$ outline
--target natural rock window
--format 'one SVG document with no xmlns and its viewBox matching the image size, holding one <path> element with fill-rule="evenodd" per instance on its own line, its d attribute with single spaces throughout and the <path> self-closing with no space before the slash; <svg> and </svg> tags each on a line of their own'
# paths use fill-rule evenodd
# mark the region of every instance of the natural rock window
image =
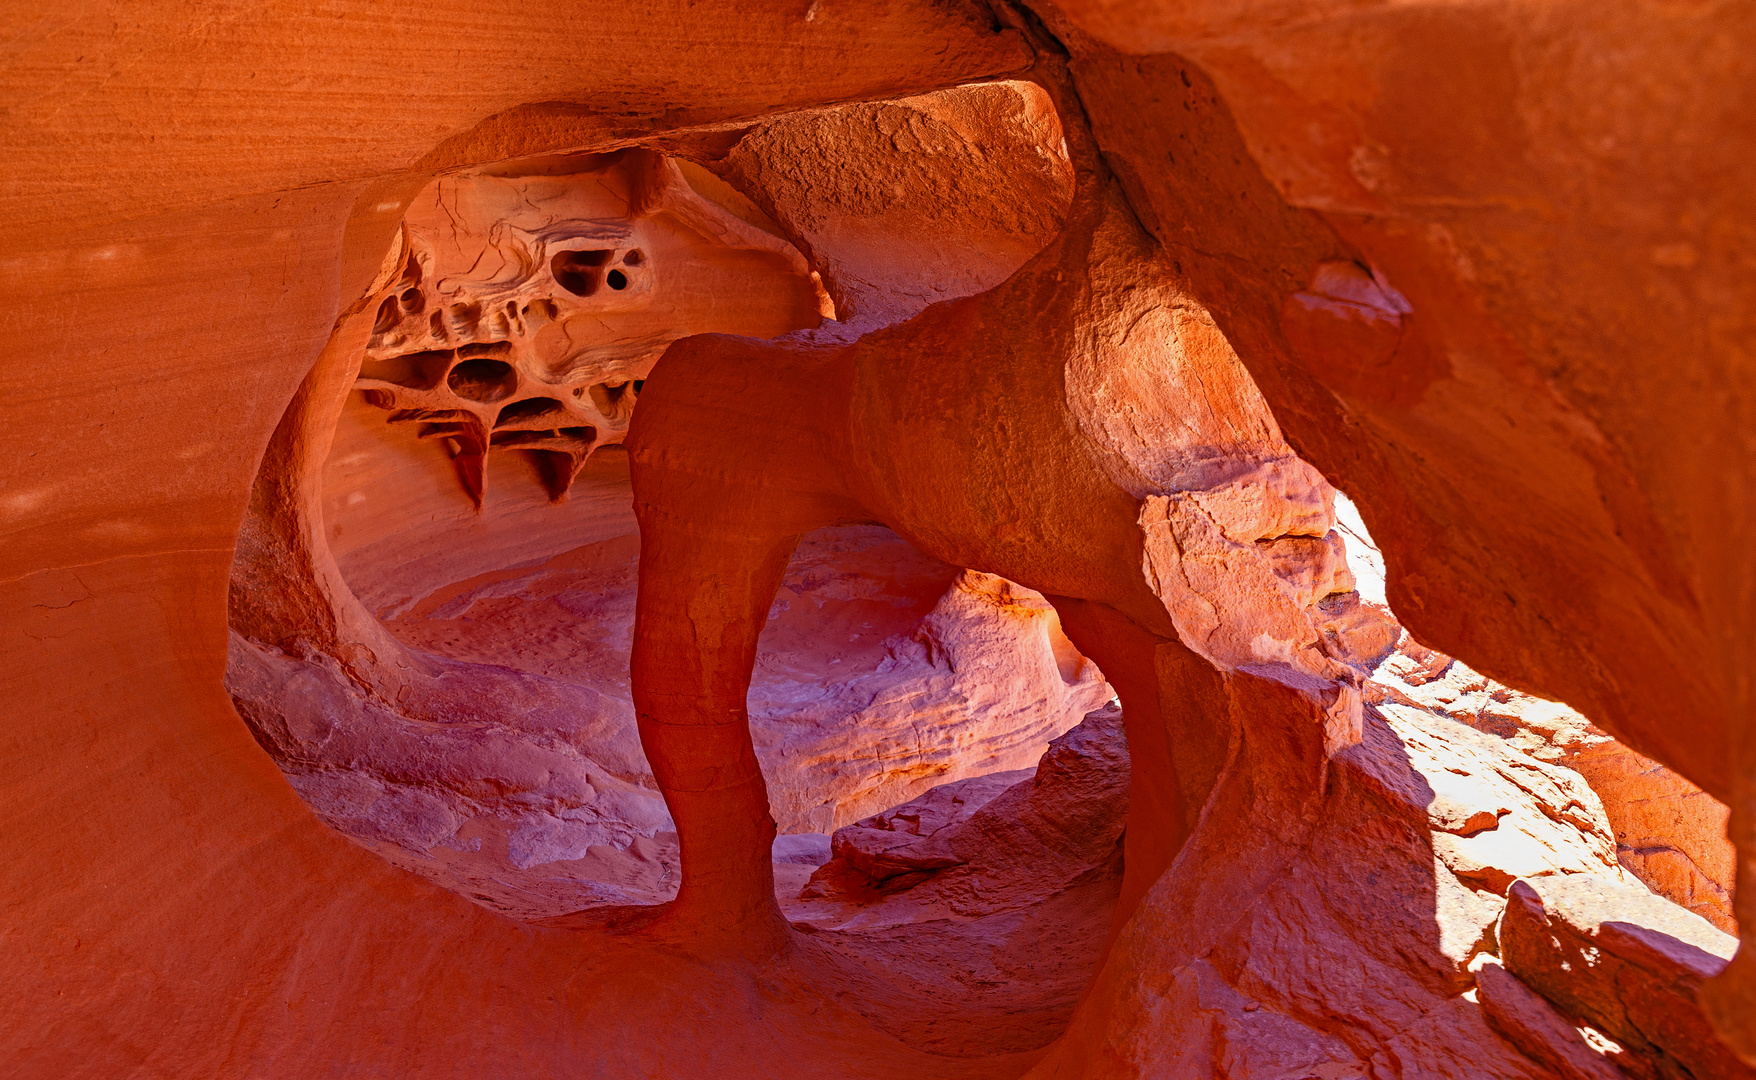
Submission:
<svg viewBox="0 0 1756 1080">
<path fill-rule="evenodd" d="M 278 664 L 240 637 L 232 684 L 240 705 L 301 790 L 334 825 L 390 857 L 503 910 L 538 918 L 603 903 L 653 903 L 675 893 L 675 838 L 633 738 L 625 671 L 637 560 L 622 443 L 651 366 L 673 338 L 702 329 L 767 336 L 816 325 L 833 306 L 780 225 L 709 172 L 686 161 L 637 150 L 619 155 L 535 161 L 437 181 L 409 204 L 350 392 L 341 400 L 318 503 L 336 570 L 306 583 L 371 631 L 381 658 L 410 648 L 413 667 L 439 665 L 442 683 L 506 685 L 506 668 L 528 673 L 513 698 L 533 692 L 572 718 L 541 721 L 506 704 L 476 713 L 478 726 L 428 727 L 402 692 L 398 720 L 349 704 L 356 731 L 330 707 L 321 721 L 287 715 L 285 681 L 249 663 Z M 959 778 L 1033 766 L 1048 742 L 1114 695 L 1059 631 L 1053 611 L 1029 591 L 927 559 L 883 528 L 831 530 L 806 540 L 774 610 L 754 698 L 783 828 L 827 859 L 829 831 Z M 1025 108 L 1016 139 L 1041 138 L 1041 107 L 1024 87 L 988 87 L 948 94 L 950 108 Z M 967 257 L 988 277 L 1029 256 L 1010 230 L 998 250 L 970 246 Z M 876 124 L 929 125 L 926 104 L 852 110 Z M 918 266 L 915 286 L 953 294 L 969 277 Z M 872 206 L 872 232 L 894 231 L 906 203 Z M 505 776 L 508 756 L 537 755 L 535 782 Z M 441 684 L 427 715 L 457 711 Z M 239 624 L 262 605 L 241 590 Z M 1057 209 L 1037 208 L 1043 240 Z M 973 167 L 947 146 L 948 169 Z M 342 679 L 333 701 L 353 698 Z M 1036 167 L 1065 168 L 1052 154 Z"/>
<path fill-rule="evenodd" d="M 1649 886 L 1723 927 L 1729 924 L 1730 860 L 1706 829 L 1662 829 L 1641 844 L 1627 772 L 1643 766 L 1578 715 L 1491 683 L 1409 638 L 1373 587 L 1372 543 L 1351 507 L 1294 448 L 1179 264 L 1154 249 L 1087 130 L 1063 131 L 1048 89 L 1008 82 L 805 113 L 666 147 L 516 161 L 439 178 L 412 200 L 369 304 L 344 321 L 265 459 L 234 575 L 230 692 L 259 739 L 323 819 L 363 845 L 494 910 L 551 927 L 624 933 L 703 920 L 782 950 L 801 933 L 876 990 L 857 1007 L 885 1033 L 932 1054 L 1029 1052 L 1056 1038 L 1100 961 L 1164 973 L 1165 1028 L 1129 1032 L 1142 1071 L 1172 1044 L 1224 1045 L 1243 1071 L 1285 1067 L 1337 1077 L 1390 1058 L 1432 1072 L 1479 1053 L 1484 1076 L 1525 1076 L 1527 1059 L 1589 1075 L 1682 1052 L 1564 1000 L 1578 988 L 1524 942 L 1545 919 L 1592 935 L 1579 895 Z M 1325 318 L 1364 324 L 1381 365 L 1415 309 L 1379 271 L 1354 261 L 1322 260 L 1283 309 L 1294 348 L 1348 352 Z M 1677 778 L 1648 771 L 1645 786 L 1678 820 L 1720 812 Z M 1708 924 L 1678 913 L 1675 933 L 1721 948 Z M 1364 969 L 1376 999 L 1321 972 Z"/>
<path fill-rule="evenodd" d="M 564 4 L 130 1 L 10 10 L 0 80 L 0 253 L 11 364 L 0 392 L 0 745 L 4 745 L 0 1064 L 6 1080 L 657 1077 L 793 1080 L 1728 1080 L 1756 1079 L 1756 238 L 1756 4 L 1734 0 L 1246 3 L 1224 0 L 628 0 Z"/>
</svg>

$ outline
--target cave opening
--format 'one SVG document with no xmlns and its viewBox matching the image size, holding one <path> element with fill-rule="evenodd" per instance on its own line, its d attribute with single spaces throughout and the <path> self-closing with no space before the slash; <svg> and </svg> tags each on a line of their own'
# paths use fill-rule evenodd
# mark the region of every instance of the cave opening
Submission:
<svg viewBox="0 0 1756 1080">
<path fill-rule="evenodd" d="M 258 488 L 303 493 L 284 505 L 257 504 L 240 540 L 228 689 L 259 739 L 325 822 L 388 859 L 503 915 L 544 926 L 611 931 L 687 898 L 679 795 L 654 765 L 630 671 L 652 499 L 638 489 L 639 454 L 693 462 L 689 483 L 742 482 L 698 501 L 763 504 L 762 478 L 832 442 L 767 437 L 835 420 L 788 358 L 847 349 L 858 377 L 908 392 L 865 401 L 885 439 L 945 422 L 910 407 L 947 387 L 915 348 L 884 353 L 885 330 L 1065 273 L 1134 222 L 1115 194 L 1075 204 L 1075 164 L 1048 96 L 1034 84 L 1004 83 L 774 119 L 694 155 L 645 149 L 516 163 L 436 179 L 410 206 L 381 276 L 390 290 L 369 319 L 341 329 Z M 1348 813 L 1302 839 L 1347 878 L 1374 847 L 1398 851 L 1413 914 L 1403 945 L 1432 966 L 1432 1002 L 1489 992 L 1518 880 L 1572 873 L 1656 890 L 1723 928 L 1732 918 L 1723 849 L 1640 848 L 1592 791 L 1650 767 L 1574 713 L 1525 697 L 1419 645 L 1397 623 L 1372 575 L 1374 545 L 1356 511 L 1290 448 L 1214 320 L 1167 275 L 1120 283 L 1114 311 L 1033 293 L 1033 318 L 1071 309 L 1110 327 L 1121 362 L 1066 373 L 1066 413 L 1099 443 L 1102 477 L 1138 500 L 1136 560 L 1160 609 L 1142 616 L 1140 574 L 1098 611 L 1077 572 L 1089 550 L 1058 559 L 993 553 L 1001 525 L 841 509 L 788 535 L 742 693 L 760 797 L 775 828 L 759 878 L 778 914 L 867 992 L 853 1007 L 911 1047 L 957 1056 L 1036 1051 L 1056 1039 L 1146 888 L 1212 851 L 1184 846 L 1250 770 L 1310 769 L 1303 808 L 1252 808 L 1263 820 L 1315 822 L 1324 799 Z M 946 481 L 898 456 L 900 477 L 864 477 L 866 506 Z M 1030 413 L 982 412 L 981 386 L 945 384 L 1008 444 Z M 1408 306 L 1373 271 L 1356 266 L 1338 292 L 1368 290 L 1385 312 Z M 1040 495 L 1084 497 L 1078 472 L 1046 475 Z M 1278 723 L 1289 748 L 1251 758 L 1250 742 Z M 1399 813 L 1431 839 L 1373 838 Z M 1281 992 L 1215 966 L 1232 994 Z M 652 378 L 669 428 L 641 427 Z M 957 140 L 955 121 L 982 125 L 981 154 Z M 305 563 L 269 565 L 299 541 L 315 554 Z M 700 549 L 722 538 L 683 532 Z"/>
<path fill-rule="evenodd" d="M 6 869 L 0 1060 L 13 1077 L 833 1077 L 851 1080 L 1751 1080 L 1756 1077 L 1756 440 L 1756 185 L 1741 181 L 1756 153 L 1756 4 L 1719 0 L 1253 3 L 1230 0 L 692 0 L 659 4 L 142 3 L 24 7 L 8 26 L 1 270 L 15 348 L 0 500 Z"/>
<path fill-rule="evenodd" d="M 313 530 L 329 556 L 299 586 L 365 638 L 379 665 L 395 654 L 432 681 L 379 702 L 344 662 L 315 696 L 309 645 L 289 670 L 285 618 L 235 584 L 233 697 L 263 743 L 324 821 L 383 856 L 506 916 L 543 923 L 670 902 L 680 881 L 676 830 L 635 738 L 627 670 L 640 563 L 625 437 L 652 368 L 671 341 L 691 333 L 829 335 L 901 321 L 933 301 L 976 293 L 1007 276 L 1050 241 L 1067 209 L 1072 177 L 1052 108 L 1034 84 L 1001 83 L 775 121 L 743 137 L 756 151 L 730 164 L 636 152 L 496 165 L 475 175 L 441 178 L 413 202 L 386 263 L 393 283 L 354 356 L 336 355 L 329 406 L 299 418 L 326 447 L 318 457 L 265 464 L 308 471 L 309 501 L 291 527 Z M 907 1037 L 961 1053 L 1031 1050 L 1053 1039 L 1096 967 L 1119 889 L 1128 761 L 1114 690 L 1062 632 L 1055 608 L 1033 589 L 938 560 L 879 523 L 813 529 L 799 541 L 769 611 L 748 696 L 777 833 L 773 846 L 775 894 L 788 919 L 926 1010 Z M 904 185 L 937 185 L 955 177 L 967 195 L 927 213 Z M 979 147 L 954 138 L 973 119 L 1006 141 Z M 869 170 L 899 178 L 881 195 L 848 178 Z M 641 282 L 636 307 L 601 306 Z M 241 557 L 238 585 L 267 569 Z M 898 129 L 934 144 L 898 150 Z"/>
</svg>

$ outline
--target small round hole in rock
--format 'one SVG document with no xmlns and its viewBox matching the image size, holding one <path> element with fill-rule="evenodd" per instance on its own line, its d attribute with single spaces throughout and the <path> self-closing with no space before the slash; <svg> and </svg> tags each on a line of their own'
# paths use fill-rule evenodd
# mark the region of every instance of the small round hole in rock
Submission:
<svg viewBox="0 0 1756 1080">
<path fill-rule="evenodd" d="M 375 319 L 373 334 L 382 334 L 395 327 L 400 318 L 400 314 L 395 298 L 387 298 L 381 305 Z"/>
<path fill-rule="evenodd" d="M 626 396 L 631 401 L 633 396 L 629 391 L 628 383 L 620 383 L 614 384 L 604 383 L 589 386 L 589 392 L 595 406 L 607 416 L 613 415 Z"/>
<path fill-rule="evenodd" d="M 553 399 L 539 397 L 526 399 L 506 405 L 500 412 L 496 421 L 497 426 L 520 420 L 525 420 L 553 413 L 561 413 L 562 405 Z"/>
<path fill-rule="evenodd" d="M 628 284 L 628 279 L 625 273 L 619 269 L 612 269 L 606 276 L 606 283 L 611 289 L 618 290 L 622 290 L 626 288 Z"/>
<path fill-rule="evenodd" d="M 510 365 L 503 361 L 484 358 L 464 360 L 452 369 L 447 379 L 450 389 L 459 396 L 473 401 L 492 402 L 502 400 L 516 390 L 517 377 Z"/>
<path fill-rule="evenodd" d="M 609 261 L 612 252 L 608 250 L 589 250 L 563 251 L 554 255 L 550 263 L 551 272 L 558 285 L 577 296 L 588 296 L 595 292 L 598 284 L 597 269 Z"/>
</svg>

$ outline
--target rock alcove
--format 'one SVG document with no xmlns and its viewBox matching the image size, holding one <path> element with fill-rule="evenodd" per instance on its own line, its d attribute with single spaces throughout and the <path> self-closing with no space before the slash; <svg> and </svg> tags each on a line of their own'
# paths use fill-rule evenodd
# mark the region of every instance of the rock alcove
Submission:
<svg viewBox="0 0 1756 1080">
<path fill-rule="evenodd" d="M 1749 839 L 1745 393 L 1746 202 L 1726 163 L 1748 153 L 1746 18 L 1731 5 L 1316 5 L 1292 18 L 1250 5 L 916 3 L 593 5 L 544 11 L 261 8 L 189 18 L 152 1 L 125 18 L 21 24 L 1 253 L 27 334 L 61 349 L 5 407 L 83 420 L 78 437 L 13 455 L 0 485 L 19 766 L 3 806 L 17 849 L 4 1055 L 20 1075 L 657 1075 L 1039 1077 L 1736 1077 L 1750 1074 L 1749 953 L 1734 958 L 1741 864 L 1725 830 Z"/>
<path fill-rule="evenodd" d="M 1001 281 L 1051 238 L 1066 213 L 1071 174 L 1052 108 L 1034 84 L 1003 83 L 777 121 L 747 134 L 722 170 L 738 177 L 818 170 L 818 184 L 744 181 L 791 229 L 699 163 L 646 151 L 508 163 L 435 182 L 413 200 L 391 251 L 361 351 L 358 326 L 339 330 L 324 397 L 296 403 L 281 432 L 311 454 L 271 459 L 234 573 L 231 695 L 259 739 L 322 818 L 358 843 L 492 910 L 527 921 L 615 921 L 677 896 L 678 834 L 639 745 L 627 674 L 640 554 L 624 441 L 648 374 L 671 342 L 694 333 L 837 336 L 836 304 L 799 248 L 826 206 L 840 211 L 835 233 L 808 242 L 837 268 L 843 308 L 870 327 Z M 1127 760 L 1112 688 L 1062 632 L 1054 607 L 1028 587 L 934 559 L 879 523 L 815 529 L 800 540 L 766 622 L 750 694 L 752 726 L 779 832 L 773 854 L 776 895 L 796 925 L 838 934 L 845 957 L 883 971 L 917 997 L 935 983 L 971 983 L 960 997 L 926 992 L 932 1020 L 937 1045 L 1031 1051 L 1055 1036 L 1093 970 L 1115 906 Z M 917 190 L 869 191 L 873 174 L 972 193 L 922 215 Z M 896 962 L 895 927 L 921 924 L 910 949 L 944 937 L 936 963 Z M 305 536 L 318 557 L 295 579 L 275 555 L 289 532 Z M 979 988 L 971 963 L 1034 973 L 1029 987 Z M 1001 833 L 1032 821 L 1054 827 L 1062 842 L 1023 845 Z M 973 859 L 982 847 L 983 896 L 957 895 Z M 258 597 L 305 594 L 294 623 Z M 966 927 L 951 930 L 920 914 L 950 903 Z M 910 244 L 918 259 L 899 267 L 878 237 Z M 1017 1031 L 991 1014 L 1022 1008 L 1038 1022 Z M 1057 936 L 1054 962 L 1035 954 Z"/>
<path fill-rule="evenodd" d="M 1646 881 L 1728 928 L 1730 865 L 1708 828 L 1673 829 L 1660 840 L 1674 865 L 1625 843 L 1632 806 L 1655 798 L 1681 820 L 1704 795 L 1621 749 L 1579 716 L 1494 685 L 1410 640 L 1387 609 L 1365 524 L 1289 446 L 1229 345 L 1168 269 L 1119 261 L 1140 239 L 1083 136 L 1070 148 L 1044 86 L 1008 82 L 776 119 L 693 158 L 646 149 L 511 162 L 435 180 L 410 202 L 370 303 L 342 325 L 267 457 L 235 570 L 230 693 L 260 741 L 325 821 L 368 848 L 494 911 L 543 926 L 627 929 L 686 908 L 688 829 L 735 891 L 754 871 L 729 862 L 753 826 L 765 852 L 750 909 L 772 911 L 876 986 L 853 1006 L 911 1045 L 936 1053 L 1034 1052 L 1061 1035 L 1113 935 L 1180 853 L 1249 750 L 1214 711 L 1214 668 L 1266 683 L 1232 724 L 1282 712 L 1293 761 L 1317 770 L 1319 811 L 1257 805 L 1250 816 L 1303 821 L 1331 879 L 1266 904 L 1321 952 L 1354 964 L 1383 948 L 1307 902 L 1355 875 L 1402 880 L 1404 948 L 1429 967 L 1386 973 L 1427 1031 L 1385 1016 L 1360 1045 L 1290 1012 L 1310 1068 L 1391 1053 L 1432 1066 L 1499 1045 L 1501 1076 L 1556 1054 L 1587 1071 L 1636 1054 L 1596 1028 L 1538 1038 L 1528 970 L 1479 1001 L 1516 881 L 1561 873 L 1644 894 Z M 899 491 L 929 505 L 960 467 L 925 461 L 913 479 L 871 474 L 867 448 L 934 434 L 947 420 L 861 405 L 860 379 L 947 394 L 975 410 L 1042 389 L 960 384 L 914 361 L 934 323 L 1010 299 L 1047 334 L 1070 312 L 1126 329 L 1074 348 L 1061 407 L 1097 449 L 1097 475 L 1042 478 L 1078 493 L 1095 528 L 1135 528 L 1136 565 L 1090 564 L 1077 588 L 1135 616 L 1102 615 L 1053 569 L 956 520 L 924 521 Z M 672 681 L 748 715 L 750 777 L 762 807 L 678 780 L 675 703 Z M 689 592 L 765 559 L 779 575 L 715 610 L 767 607 L 758 627 L 707 629 L 707 640 L 746 634 L 751 676 L 689 674 L 706 618 Z M 1369 266 L 1323 263 L 1299 303 L 1393 317 L 1408 303 Z M 1250 997 L 1310 993 L 1283 975 L 1257 988 L 1247 933 L 1230 968 L 1204 959 L 1187 976 L 1250 1015 Z M 1090 499 L 1094 476 L 1144 501 L 1135 522 Z M 691 611 L 687 642 L 659 623 L 668 601 Z M 638 635 L 645 651 L 645 700 L 626 675 Z M 823 422 L 869 427 L 872 441 L 847 445 Z M 1178 692 L 1140 691 L 1169 663 Z M 639 404 L 663 356 L 659 405 Z M 986 569 L 1017 567 L 1051 596 Z M 1636 794 L 1607 777 L 1644 772 Z M 1129 780 L 1129 742 L 1148 770 Z"/>
</svg>

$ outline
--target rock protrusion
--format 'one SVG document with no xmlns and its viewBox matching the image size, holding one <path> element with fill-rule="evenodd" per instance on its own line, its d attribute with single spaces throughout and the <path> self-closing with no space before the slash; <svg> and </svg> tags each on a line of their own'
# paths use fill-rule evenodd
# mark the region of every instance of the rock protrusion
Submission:
<svg viewBox="0 0 1756 1080">
<path fill-rule="evenodd" d="M 1477 970 L 1478 999 L 1488 1024 L 1531 1059 L 1551 1070 L 1559 1080 L 1625 1080 L 1626 1074 L 1616 1063 L 1624 1056 L 1620 1048 L 1599 1037 L 1594 1040 L 1540 996 L 1506 971 L 1500 963 L 1488 962 Z"/>
<path fill-rule="evenodd" d="M 1062 891 L 1114 871 L 1128 802 L 1129 759 L 1120 709 L 1113 705 L 1089 713 L 1080 724 L 1052 742 L 1035 770 L 996 774 L 941 786 L 915 800 L 836 831 L 832 840 L 834 857 L 814 874 L 800 897 L 848 906 L 821 915 L 832 922 L 857 918 L 860 923 L 913 921 L 928 911 L 971 917 L 1029 908 Z"/>
<path fill-rule="evenodd" d="M 1635 1075 L 1672 1080 L 1742 1080 L 1756 1077 L 1756 1069 L 1743 1063 L 1719 1039 L 1697 1002 L 1701 983 L 1722 971 L 1737 948 L 1737 939 L 1665 899 L 1635 887 L 1591 875 L 1553 874 L 1518 880 L 1512 885 L 1498 931 L 1505 969 L 1566 1014 L 1594 1027 L 1629 1050 Z"/>
</svg>

